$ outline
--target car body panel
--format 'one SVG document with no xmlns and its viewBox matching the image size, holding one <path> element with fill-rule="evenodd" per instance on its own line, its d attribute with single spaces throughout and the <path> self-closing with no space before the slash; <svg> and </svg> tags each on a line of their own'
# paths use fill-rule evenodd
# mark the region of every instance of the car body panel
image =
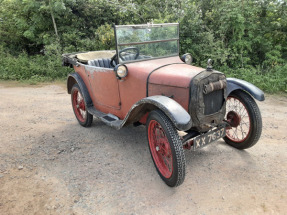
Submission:
<svg viewBox="0 0 287 215">
<path fill-rule="evenodd" d="M 205 69 L 185 64 L 181 61 L 180 62 L 176 64 L 172 64 L 158 69 L 150 75 L 149 79 L 149 83 L 153 84 L 171 86 L 186 88 L 189 88 L 191 79 L 200 72 L 205 70 Z"/>
<path fill-rule="evenodd" d="M 113 69 L 95 67 L 93 66 L 85 66 L 85 70 L 87 77 L 88 75 L 89 83 L 92 93 L 91 97 L 92 96 L 95 104 L 110 107 L 108 108 L 120 109 L 120 99 L 118 81 L 113 70 Z"/>
<path fill-rule="evenodd" d="M 160 83 L 160 76 L 156 75 L 153 77 L 158 71 L 152 72 L 159 68 L 159 73 L 164 74 L 160 69 L 171 67 L 170 73 L 172 73 L 172 69 L 175 69 L 174 65 L 180 64 L 182 66 L 186 66 L 185 70 L 189 71 L 188 75 L 184 75 L 184 72 L 181 72 L 183 81 L 178 83 L 174 82 L 176 87 L 172 86 L 166 86 L 153 83 L 149 85 L 150 96 L 157 95 L 163 95 L 169 97 L 174 97 L 173 99 L 180 104 L 188 112 L 188 104 L 189 100 L 185 99 L 189 96 L 189 91 L 185 89 L 188 88 L 187 84 L 190 80 L 193 74 L 204 69 L 183 64 L 179 57 L 169 57 L 161 59 L 155 59 L 148 61 L 129 63 L 126 64 L 128 71 L 128 76 L 120 80 L 116 78 L 115 72 L 111 69 L 91 66 L 79 63 L 74 66 L 76 73 L 80 76 L 87 87 L 90 96 L 96 109 L 102 112 L 114 114 L 120 119 L 124 119 L 131 108 L 135 103 L 146 97 L 147 87 L 147 81 L 151 73 L 154 73 L 149 80 L 155 83 Z"/>
<path fill-rule="evenodd" d="M 149 91 L 149 95 L 161 95 L 166 96 L 174 100 L 180 104 L 186 111 L 188 110 L 189 100 L 190 99 L 185 99 L 189 97 L 190 93 L 188 89 L 187 88 L 170 86 L 164 85 L 153 84 L 149 84 L 148 87 Z"/>
<path fill-rule="evenodd" d="M 205 69 L 193 66 L 182 63 L 176 63 L 174 64 L 170 64 L 166 66 L 160 68 L 156 70 L 149 76 L 148 83 L 148 89 L 147 96 L 156 95 L 164 95 L 173 99 L 179 103 L 188 112 L 189 101 L 190 93 L 189 87 L 190 89 L 190 83 L 193 77 Z"/>
<path fill-rule="evenodd" d="M 152 71 L 167 64 L 173 63 L 177 63 L 180 61 L 179 57 L 167 57 L 169 58 L 158 59 L 154 59 L 149 61 L 145 61 L 125 64 L 128 69 L 128 76 L 119 81 L 119 89 L 121 97 L 121 113 L 120 118 L 123 118 L 125 115 L 136 102 L 146 97 L 147 87 L 147 80 L 149 76 Z M 157 92 L 155 94 L 151 94 L 148 96 L 157 95 L 162 95 Z"/>
</svg>

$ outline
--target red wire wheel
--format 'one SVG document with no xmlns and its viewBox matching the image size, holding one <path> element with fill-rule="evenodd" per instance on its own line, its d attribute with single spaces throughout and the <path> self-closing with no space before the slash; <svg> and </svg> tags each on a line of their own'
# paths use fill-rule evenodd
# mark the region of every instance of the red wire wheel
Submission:
<svg viewBox="0 0 287 215">
<path fill-rule="evenodd" d="M 228 97 L 226 103 L 226 114 L 225 118 L 227 122 L 231 125 L 226 129 L 226 135 L 224 138 L 225 142 L 234 147 L 240 149 L 245 149 L 251 147 L 256 144 L 261 135 L 262 129 L 262 120 L 259 108 L 253 98 L 247 93 L 240 90 L 238 90 L 231 93 Z"/>
<path fill-rule="evenodd" d="M 147 134 L 150 152 L 154 163 L 157 170 L 160 176 L 165 182 L 168 185 L 172 187 L 180 185 L 184 181 L 185 173 L 185 158 L 183 150 L 182 143 L 174 126 L 170 120 L 163 112 L 159 110 L 155 110 L 150 113 L 147 120 Z"/>
<path fill-rule="evenodd" d="M 170 145 L 165 133 L 161 126 L 157 121 L 153 120 L 151 120 L 149 124 L 148 131 L 149 143 L 152 155 L 160 173 L 166 178 L 170 178 L 172 174 L 173 170 L 172 155 Z"/>
<path fill-rule="evenodd" d="M 239 143 L 243 142 L 248 136 L 250 132 L 251 127 L 250 124 L 250 117 L 248 112 L 245 106 L 238 98 L 231 96 L 227 98 L 227 107 L 226 105 L 227 111 L 226 118 L 228 122 L 229 122 L 231 126 L 226 130 L 226 135 L 231 141 Z"/>
<path fill-rule="evenodd" d="M 80 125 L 85 126 L 83 127 L 88 127 L 91 125 L 93 118 L 93 116 L 87 111 L 85 101 L 81 91 L 77 83 L 72 87 L 71 94 L 71 98 L 73 110 L 76 117 Z"/>
</svg>

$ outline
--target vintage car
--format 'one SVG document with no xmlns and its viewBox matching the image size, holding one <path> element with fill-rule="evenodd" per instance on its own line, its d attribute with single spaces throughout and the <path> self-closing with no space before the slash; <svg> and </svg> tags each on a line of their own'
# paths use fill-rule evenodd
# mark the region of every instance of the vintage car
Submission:
<svg viewBox="0 0 287 215">
<path fill-rule="evenodd" d="M 262 121 L 260 111 L 254 99 L 264 101 L 264 93 L 254 85 L 240 79 L 228 78 L 222 73 L 213 69 L 210 60 L 206 69 L 191 65 L 193 57 L 188 53 L 179 57 L 179 23 L 169 23 L 167 24 L 119 25 L 114 25 L 116 45 L 116 50 L 108 51 L 99 51 L 63 54 L 63 65 L 73 67 L 75 71 L 68 76 L 67 85 L 67 90 L 71 97 L 72 107 L 79 124 L 85 127 L 91 126 L 94 116 L 115 129 L 119 129 L 130 124 L 136 125 L 146 125 L 146 132 L 150 153 L 158 173 L 165 183 L 171 187 L 180 185 L 185 180 L 185 158 L 184 149 L 197 150 L 204 146 L 221 138 L 228 144 L 238 149 L 245 149 L 255 145 L 260 137 L 262 129 Z"/>
</svg>

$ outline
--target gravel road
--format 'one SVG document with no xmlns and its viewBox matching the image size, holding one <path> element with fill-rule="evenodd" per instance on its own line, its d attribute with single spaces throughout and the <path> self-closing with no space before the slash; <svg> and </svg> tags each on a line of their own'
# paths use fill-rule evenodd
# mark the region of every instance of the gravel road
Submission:
<svg viewBox="0 0 287 215">
<path fill-rule="evenodd" d="M 144 126 L 137 127 L 129 126 L 118 131 L 105 125 L 98 120 L 94 120 L 92 127 L 84 128 L 77 123 L 71 107 L 70 97 L 62 85 L 48 85 L 40 87 L 10 87 L 0 83 L 0 215 L 37 214 L 85 215 L 92 214 L 249 214 L 287 214 L 287 134 L 286 130 L 287 108 L 287 97 L 266 95 L 266 101 L 258 104 L 261 110 L 263 119 L 263 132 L 260 141 L 251 149 L 240 151 L 228 146 L 221 140 L 195 152 L 186 151 L 187 171 L 185 181 L 180 187 L 170 188 L 159 178 L 149 153 Z"/>
</svg>

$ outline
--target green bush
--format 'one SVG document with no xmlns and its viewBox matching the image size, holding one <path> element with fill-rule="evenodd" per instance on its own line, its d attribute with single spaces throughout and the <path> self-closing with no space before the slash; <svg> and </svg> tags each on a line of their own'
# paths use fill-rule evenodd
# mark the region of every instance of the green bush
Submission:
<svg viewBox="0 0 287 215">
<path fill-rule="evenodd" d="M 46 47 L 46 55 L 36 55 L 30 56 L 24 52 L 17 56 L 13 56 L 6 52 L 1 51 L 0 54 L 1 61 L 0 62 L 0 79 L 7 80 L 31 80 L 35 82 L 51 81 L 57 79 L 64 79 L 71 70 L 66 67 L 62 67 L 61 56 L 59 52 L 56 48 L 55 44 Z"/>
<path fill-rule="evenodd" d="M 277 66 L 273 68 L 274 69 L 268 71 L 264 71 L 260 68 L 254 68 L 254 67 L 239 69 L 221 68 L 221 71 L 226 73 L 227 77 L 232 77 L 245 80 L 251 83 L 252 83 L 265 92 L 271 93 L 282 92 L 286 92 L 287 94 L 287 64 L 283 65 L 285 66 Z"/>
<path fill-rule="evenodd" d="M 256 85 L 267 92 L 276 92 L 281 91 L 286 92 L 287 62 L 287 2 L 275 0 L 249 1 L 193 0 L 181 2 L 168 0 L 164 1 L 152 0 L 131 1 L 127 0 L 118 1 L 102 0 L 40 0 L 0 0 L 0 79 L 9 80 L 29 80 L 33 83 L 40 81 L 47 81 L 66 77 L 67 73 L 73 70 L 61 66 L 61 54 L 65 53 L 98 50 L 115 49 L 115 44 L 112 23 L 119 24 L 139 24 L 153 21 L 157 23 L 180 22 L 180 53 L 192 53 L 195 66 L 206 67 L 207 58 L 213 59 L 215 68 L 231 76 L 246 80 Z"/>
</svg>

